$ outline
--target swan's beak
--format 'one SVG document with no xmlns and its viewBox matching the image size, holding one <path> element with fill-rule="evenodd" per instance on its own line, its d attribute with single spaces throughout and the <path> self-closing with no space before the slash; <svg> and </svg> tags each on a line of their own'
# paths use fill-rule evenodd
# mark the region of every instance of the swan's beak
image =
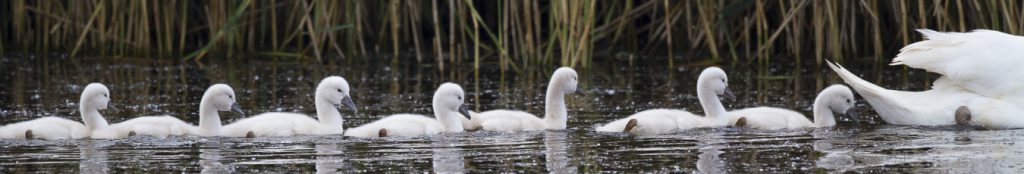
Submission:
<svg viewBox="0 0 1024 174">
<path fill-rule="evenodd" d="M 858 124 L 860 123 L 859 114 L 851 108 L 852 109 L 847 110 L 844 114 L 845 116 L 850 118 L 853 121 Z"/>
<path fill-rule="evenodd" d="M 733 93 L 729 88 L 725 88 L 723 94 L 722 94 L 725 98 L 730 100 L 731 101 L 735 101 L 736 99 L 735 95 Z"/>
<path fill-rule="evenodd" d="M 236 102 L 237 103 L 233 103 L 231 107 L 231 110 L 235 112 L 238 112 L 242 117 L 246 117 L 246 116 L 245 112 L 241 109 L 240 105 Z"/>
<path fill-rule="evenodd" d="M 113 112 L 118 112 L 119 110 L 112 102 L 108 102 L 107 106 L 106 110 L 107 109 Z"/>
<path fill-rule="evenodd" d="M 458 112 L 468 119 L 471 119 L 471 117 L 468 106 L 467 104 L 464 104 L 459 107 Z"/>
<path fill-rule="evenodd" d="M 357 108 L 356 104 L 355 104 L 350 96 L 347 96 L 342 99 L 342 105 L 346 106 L 354 112 L 356 112 L 358 111 Z"/>
</svg>

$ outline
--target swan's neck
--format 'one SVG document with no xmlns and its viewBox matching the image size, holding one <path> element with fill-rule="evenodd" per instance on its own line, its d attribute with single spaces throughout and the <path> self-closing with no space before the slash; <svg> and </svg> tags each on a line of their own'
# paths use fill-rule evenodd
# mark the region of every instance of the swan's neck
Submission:
<svg viewBox="0 0 1024 174">
<path fill-rule="evenodd" d="M 108 122 L 104 119 L 97 109 L 93 107 L 86 106 L 82 103 L 79 109 L 83 122 L 88 130 L 95 130 L 99 128 L 103 128 L 109 126 Z"/>
<path fill-rule="evenodd" d="M 208 104 L 207 99 L 204 98 L 200 103 L 199 116 L 200 117 L 199 124 L 199 134 L 206 136 L 217 136 L 221 134 L 221 122 L 218 111 L 214 106 Z"/>
<path fill-rule="evenodd" d="M 323 125 L 333 127 L 338 127 L 334 130 L 342 130 L 343 123 L 343 119 L 338 109 L 332 103 L 325 99 L 317 97 L 315 102 L 315 106 L 317 111 L 317 115 L 319 122 Z"/>
<path fill-rule="evenodd" d="M 698 84 L 697 93 L 699 101 L 700 102 L 705 113 L 708 118 L 724 118 L 724 114 L 727 112 L 720 100 L 718 96 L 712 91 L 704 87 L 700 84 Z"/>
<path fill-rule="evenodd" d="M 565 129 L 567 122 L 567 111 L 564 99 L 564 95 L 563 87 L 559 86 L 554 80 L 549 84 L 546 94 L 545 105 L 545 115 L 544 119 L 547 124 L 546 127 L 549 129 Z"/>
<path fill-rule="evenodd" d="M 459 113 L 450 111 L 450 109 L 440 108 L 438 104 L 435 103 L 433 109 L 434 109 L 435 117 L 442 125 L 444 125 L 447 130 L 446 132 L 463 132 L 464 128 L 462 122 L 463 121 L 457 117 L 463 117 Z"/>
<path fill-rule="evenodd" d="M 813 105 L 814 118 L 813 122 L 816 127 L 828 127 L 836 125 L 834 114 L 828 105 L 824 103 L 823 99 L 819 98 L 820 99 L 816 99 Z"/>
</svg>

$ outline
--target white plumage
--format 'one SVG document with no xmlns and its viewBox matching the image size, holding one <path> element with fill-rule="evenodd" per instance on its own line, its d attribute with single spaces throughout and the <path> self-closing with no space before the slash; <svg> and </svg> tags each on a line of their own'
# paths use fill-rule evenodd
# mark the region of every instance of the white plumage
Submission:
<svg viewBox="0 0 1024 174">
<path fill-rule="evenodd" d="M 234 110 L 241 113 L 242 112 L 239 106 L 235 101 L 234 92 L 229 86 L 222 84 L 214 84 L 205 92 L 200 104 L 200 126 L 196 127 L 173 116 L 147 116 L 135 118 L 111 125 L 98 127 L 91 133 L 91 138 L 98 139 L 107 139 L 124 138 L 129 136 L 133 133 L 136 135 L 147 135 L 162 138 L 169 136 L 196 135 L 207 136 L 220 135 L 220 121 L 218 111 Z"/>
<path fill-rule="evenodd" d="M 80 98 L 79 107 L 79 111 L 85 124 L 59 117 L 46 117 L 17 123 L 9 124 L 0 128 L 0 138 L 19 139 L 26 139 L 26 132 L 31 131 L 33 138 L 37 138 L 50 140 L 61 139 L 78 139 L 88 137 L 93 129 L 107 125 L 107 123 L 99 112 L 101 110 L 114 107 L 110 104 L 110 93 L 105 85 L 98 83 L 91 83 L 85 87 Z"/>
<path fill-rule="evenodd" d="M 629 121 L 635 119 L 637 125 L 628 133 L 637 134 L 658 134 L 670 132 L 676 130 L 681 130 L 704 127 L 713 127 L 718 125 L 706 118 L 683 110 L 671 109 L 652 109 L 636 113 L 625 118 L 613 121 L 604 125 L 597 127 L 595 131 L 604 132 L 623 132 L 626 126 Z"/>
<path fill-rule="evenodd" d="M 338 105 L 344 105 L 356 112 L 356 107 L 349 94 L 350 90 L 349 85 L 344 78 L 336 76 L 331 76 L 322 80 L 316 89 L 314 99 L 318 120 L 304 114 L 276 112 L 265 113 L 241 120 L 231 124 L 224 126 L 224 131 L 222 135 L 232 137 L 244 137 L 252 133 L 253 136 L 274 136 L 313 135 L 340 134 L 343 132 L 343 119 L 336 107 Z"/>
<path fill-rule="evenodd" d="M 578 80 L 576 71 L 571 68 L 563 67 L 556 70 L 553 74 L 548 86 L 545 98 L 545 116 L 541 118 L 527 112 L 510 110 L 494 110 L 477 113 L 472 113 L 472 119 L 462 121 L 468 121 L 465 128 L 473 130 L 478 129 L 493 131 L 509 132 L 530 131 L 549 129 L 554 130 L 566 128 L 568 117 L 565 101 L 564 102 L 565 94 L 575 92 L 577 89 Z"/>
<path fill-rule="evenodd" d="M 734 97 L 728 86 L 728 78 L 724 71 L 717 67 L 709 67 L 702 71 L 700 75 L 696 86 L 698 98 L 707 116 L 703 117 L 693 114 L 687 111 L 676 109 L 653 109 L 639 112 L 622 119 L 616 120 L 604 125 L 596 127 L 596 130 L 602 132 L 620 132 L 624 131 L 628 123 L 632 120 L 636 120 L 636 126 L 628 131 L 634 134 L 657 134 L 669 132 L 674 130 L 700 128 L 707 127 L 720 127 L 728 125 L 729 118 L 726 111 L 719 98 L 719 94 L 733 99 Z"/>
<path fill-rule="evenodd" d="M 78 139 L 88 137 L 90 130 L 83 125 L 83 124 L 76 121 L 58 117 L 44 117 L 36 119 L 17 123 L 9 124 L 0 128 L 0 137 L 8 139 L 26 139 L 26 132 L 30 130 L 34 138 L 50 140 L 65 139 Z"/>
<path fill-rule="evenodd" d="M 96 139 L 109 139 L 124 138 L 129 137 L 130 132 L 135 132 L 135 135 L 147 135 L 159 138 L 165 138 L 173 135 L 178 136 L 185 135 L 196 130 L 194 126 L 175 117 L 171 116 L 146 116 L 128 120 L 97 129 L 92 132 L 91 138 Z"/>
<path fill-rule="evenodd" d="M 780 108 L 766 107 L 757 107 L 731 111 L 730 114 L 733 119 L 745 118 L 748 127 L 763 129 L 792 129 L 814 127 L 830 127 L 836 125 L 834 113 L 840 113 L 844 114 L 853 107 L 855 102 L 852 91 L 847 87 L 840 85 L 832 85 L 819 93 L 812 107 L 814 115 L 814 121 L 810 120 L 802 114 L 795 111 Z"/>
<path fill-rule="evenodd" d="M 380 135 L 409 137 L 414 136 L 434 135 L 446 132 L 451 133 L 464 131 L 462 119 L 458 118 L 463 116 L 469 118 L 468 108 L 464 103 L 464 94 L 463 90 L 459 85 L 452 83 L 445 83 L 438 87 L 433 97 L 433 103 L 434 119 L 424 115 L 406 114 L 400 114 L 392 115 L 364 125 L 346 130 L 344 136 L 363 137 L 380 137 Z"/>
<path fill-rule="evenodd" d="M 1020 83 L 1020 79 L 1024 76 L 1024 68 L 1018 67 L 1024 64 L 1024 37 L 1012 35 L 992 30 L 975 30 L 971 32 L 941 32 L 925 29 L 920 29 L 926 40 L 913 43 L 902 48 L 900 53 L 894 58 L 891 65 L 905 65 L 941 74 L 954 86 L 962 87 L 967 92 L 998 99 L 1024 106 L 1024 83 Z"/>
<path fill-rule="evenodd" d="M 1024 114 L 1015 104 L 999 99 L 982 96 L 963 88 L 945 76 L 939 78 L 933 84 L 932 89 L 924 91 L 899 91 L 885 89 L 862 79 L 837 64 L 829 62 L 829 66 L 848 84 L 863 97 L 870 104 L 883 120 L 890 124 L 907 125 L 924 125 L 931 126 L 955 124 L 955 111 L 961 106 L 966 106 L 971 109 L 974 124 L 996 129 L 1024 128 L 1024 119 L 1019 119 L 1019 116 Z"/>
</svg>

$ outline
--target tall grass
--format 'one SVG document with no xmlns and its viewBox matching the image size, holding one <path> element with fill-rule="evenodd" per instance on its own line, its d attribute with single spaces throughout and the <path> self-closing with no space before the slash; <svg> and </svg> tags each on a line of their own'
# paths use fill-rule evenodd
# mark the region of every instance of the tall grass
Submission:
<svg viewBox="0 0 1024 174">
<path fill-rule="evenodd" d="M 717 0 L 672 1 L 668 0 L 612 1 L 581 0 L 577 1 L 561 0 L 486 1 L 468 0 L 345 0 L 243 0 L 209 1 L 183 0 L 150 1 L 102 0 L 72 1 L 44 1 L 10 0 L 0 4 L 0 51 L 45 52 L 67 52 L 70 56 L 94 55 L 148 57 L 199 61 L 211 54 L 221 57 L 276 56 L 316 61 L 339 60 L 350 61 L 388 57 L 396 62 L 403 59 L 432 64 L 440 70 L 472 60 L 473 66 L 478 68 L 494 61 L 502 71 L 518 71 L 540 65 L 558 65 L 588 67 L 595 58 L 623 52 L 656 56 L 655 61 L 664 61 L 671 67 L 679 65 L 676 61 L 715 63 L 753 63 L 763 66 L 776 62 L 795 62 L 800 65 L 819 65 L 826 59 L 882 64 L 901 46 L 921 39 L 912 29 L 929 28 L 946 31 L 962 31 L 984 28 L 1019 34 L 1024 31 L 1024 3 L 1016 1 L 988 1 L 966 0 L 934 1 L 916 0 L 896 1 L 874 0 L 845 1 L 782 0 L 725 1 Z"/>
</svg>

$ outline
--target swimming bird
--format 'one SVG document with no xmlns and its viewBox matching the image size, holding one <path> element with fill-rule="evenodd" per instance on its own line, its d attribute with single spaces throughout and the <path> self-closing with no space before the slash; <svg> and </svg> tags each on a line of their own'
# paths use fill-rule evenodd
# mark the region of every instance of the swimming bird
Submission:
<svg viewBox="0 0 1024 174">
<path fill-rule="evenodd" d="M 330 76 L 322 80 L 315 90 L 315 95 L 314 99 L 318 120 L 304 114 L 279 112 L 270 112 L 261 114 L 238 121 L 223 127 L 223 135 L 230 137 L 276 136 L 309 135 L 341 134 L 343 131 L 343 119 L 336 106 L 343 105 L 349 107 L 352 111 L 356 111 L 356 106 L 349 94 L 350 90 L 348 82 L 344 78 L 336 76 Z"/>
<path fill-rule="evenodd" d="M 124 138 L 136 135 L 147 135 L 162 138 L 169 136 L 195 135 L 208 136 L 220 135 L 220 124 L 219 116 L 216 110 L 220 110 L 225 111 L 230 109 L 244 115 L 239 106 L 235 101 L 235 96 L 233 90 L 227 85 L 221 84 L 217 84 L 210 87 L 204 95 L 200 103 L 200 126 L 196 127 L 173 116 L 145 116 L 132 119 L 104 127 L 99 128 L 93 131 L 91 138 L 98 139 L 107 139 Z"/>
<path fill-rule="evenodd" d="M 903 65 L 941 74 L 951 86 L 957 86 L 968 92 L 1009 102 L 1024 107 L 1024 84 L 1019 81 L 1024 77 L 1024 69 L 1020 68 L 1024 63 L 1024 37 L 1018 36 L 996 31 L 979 29 L 968 32 L 939 32 L 927 29 L 919 29 L 925 40 L 910 44 L 902 48 L 890 65 Z"/>
<path fill-rule="evenodd" d="M 1021 108 L 1024 108 L 1024 83 L 1020 83 L 1019 79 L 1024 76 L 1024 71 L 1017 66 L 1024 64 L 1024 44 L 1024 37 L 1018 36 L 996 31 L 979 29 L 968 32 L 939 32 L 927 29 L 919 29 L 925 40 L 913 43 L 902 48 L 890 65 L 904 65 L 925 70 L 943 75 L 937 82 L 933 89 L 944 88 L 966 96 L 957 99 L 967 100 L 965 104 L 957 108 L 955 119 L 958 123 L 979 126 L 994 129 L 1024 128 L 1024 119 L 1020 119 Z M 942 110 L 948 111 L 949 107 Z"/>
<path fill-rule="evenodd" d="M 392 115 L 364 125 L 346 130 L 344 136 L 363 137 L 375 137 L 398 136 L 409 137 L 414 136 L 433 135 L 446 132 L 450 133 L 463 132 L 464 130 L 459 114 L 471 120 L 468 108 L 464 101 L 464 91 L 459 85 L 452 83 L 445 83 L 439 86 L 433 97 L 433 103 L 434 119 L 424 115 L 408 114 L 400 114 Z"/>
<path fill-rule="evenodd" d="M 0 138 L 17 139 L 31 139 L 35 138 L 48 140 L 65 139 L 77 139 L 89 137 L 91 131 L 97 128 L 104 127 L 108 124 L 99 112 L 99 110 L 110 109 L 116 109 L 111 102 L 110 93 L 108 89 L 105 85 L 98 83 L 90 83 L 84 89 L 81 95 L 79 105 L 79 110 L 84 124 L 79 122 L 55 116 L 45 117 L 23 122 L 9 124 L 0 128 Z"/>
<path fill-rule="evenodd" d="M 564 100 L 567 93 L 574 93 L 577 89 L 578 79 L 576 71 L 568 67 L 563 67 L 558 69 L 553 73 L 548 85 L 545 102 L 545 116 L 541 118 L 527 112 L 514 110 L 494 110 L 477 113 L 472 113 L 472 119 L 463 121 L 468 121 L 469 125 L 468 129 L 473 130 L 479 129 L 491 131 L 511 132 L 545 130 L 545 129 L 552 130 L 565 129 L 567 126 L 568 115 L 566 105 Z"/>
<path fill-rule="evenodd" d="M 758 107 L 731 111 L 730 114 L 735 115 L 738 123 L 745 123 L 747 127 L 772 130 L 777 129 L 816 128 L 836 126 L 834 113 L 847 114 L 854 114 L 848 111 L 853 108 L 855 103 L 854 96 L 851 90 L 845 86 L 841 85 L 832 85 L 821 91 L 816 98 L 812 106 L 814 121 L 810 120 L 802 114 L 795 111 L 780 108 L 766 107 Z M 856 120 L 859 119 L 854 116 L 852 119 Z"/>
<path fill-rule="evenodd" d="M 938 78 L 929 90 L 921 91 L 901 91 L 885 89 L 860 78 L 839 65 L 828 62 L 827 64 L 848 84 L 868 102 L 885 122 L 890 124 L 905 125 L 922 125 L 929 126 L 952 125 L 956 123 L 956 110 L 962 106 L 970 108 L 969 112 L 972 118 L 971 125 L 977 125 L 997 129 L 1024 128 L 1024 119 L 1018 119 L 1017 117 L 1024 114 L 1016 104 L 1000 99 L 982 96 L 961 87 L 945 76 Z"/>
<path fill-rule="evenodd" d="M 703 117 L 681 109 L 652 109 L 636 113 L 625 118 L 614 121 L 596 128 L 600 132 L 625 132 L 635 134 L 657 134 L 669 132 L 674 130 L 689 129 L 707 127 L 718 127 L 727 126 L 729 120 L 726 116 L 727 112 L 720 100 L 719 96 L 735 99 L 735 97 L 728 87 L 728 79 L 726 74 L 721 68 L 715 67 L 709 67 L 702 71 L 698 78 L 696 87 L 698 98 L 707 116 Z"/>
</svg>

